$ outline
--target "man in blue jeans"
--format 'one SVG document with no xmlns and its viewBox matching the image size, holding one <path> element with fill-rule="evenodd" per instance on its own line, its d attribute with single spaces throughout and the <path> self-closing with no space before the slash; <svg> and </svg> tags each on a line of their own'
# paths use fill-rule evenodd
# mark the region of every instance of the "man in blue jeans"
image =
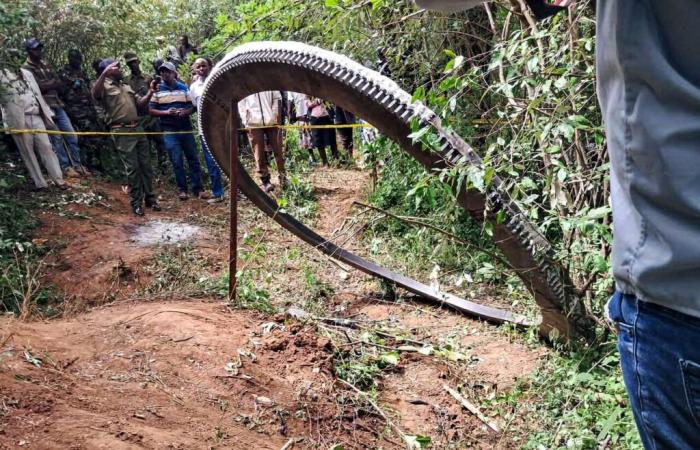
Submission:
<svg viewBox="0 0 700 450">
<path fill-rule="evenodd" d="M 43 42 L 33 37 L 25 40 L 25 46 L 28 56 L 22 67 L 33 74 L 40 88 L 42 95 L 54 114 L 53 121 L 60 131 L 74 133 L 74 129 L 68 116 L 64 109 L 64 105 L 59 95 L 59 91 L 63 89 L 63 83 L 50 67 L 42 61 L 43 51 Z M 51 143 L 65 177 L 78 177 L 80 173 L 89 177 L 90 173 L 81 163 L 77 136 L 72 134 L 50 136 Z M 64 139 L 67 149 L 64 145 Z"/>
<path fill-rule="evenodd" d="M 606 127 L 611 166 L 611 189 L 614 221 L 613 270 L 618 291 L 608 303 L 608 316 L 619 325 L 618 341 L 624 378 L 643 443 L 648 449 L 700 449 L 700 193 L 698 182 L 700 176 L 700 60 L 697 56 L 697 44 L 700 40 L 700 3 L 680 0 L 600 0 L 598 4 L 597 54 L 598 94 Z"/>
<path fill-rule="evenodd" d="M 697 55 L 697 45 L 700 40 L 700 3 L 683 0 L 598 0 L 596 57 L 598 95 L 607 132 L 607 141 L 611 164 L 611 193 L 614 219 L 613 268 L 617 291 L 607 304 L 608 317 L 617 324 L 622 371 L 637 426 L 646 449 L 700 449 L 700 59 Z M 481 4 L 474 0 L 415 0 L 422 7 L 452 11 Z M 563 0 L 546 3 L 542 0 L 527 0 L 536 15 L 543 17 L 569 2 Z"/>
<path fill-rule="evenodd" d="M 153 96 L 149 104 L 149 113 L 154 116 L 159 117 L 162 130 L 167 133 L 164 136 L 164 143 L 172 164 L 178 189 L 178 197 L 182 200 L 188 199 L 188 190 L 187 177 L 184 166 L 184 159 L 186 159 L 189 170 L 192 194 L 198 198 L 202 193 L 201 170 L 198 158 L 196 145 L 189 116 L 193 113 L 194 109 L 187 86 L 177 79 L 177 73 L 174 64 L 170 62 L 163 62 L 157 70 L 162 80 L 157 91 Z"/>
</svg>

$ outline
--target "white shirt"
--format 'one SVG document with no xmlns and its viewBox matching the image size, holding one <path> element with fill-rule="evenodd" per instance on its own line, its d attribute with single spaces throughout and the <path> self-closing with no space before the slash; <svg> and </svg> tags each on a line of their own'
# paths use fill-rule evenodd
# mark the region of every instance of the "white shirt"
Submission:
<svg viewBox="0 0 700 450">
<path fill-rule="evenodd" d="M 282 97 L 280 91 L 263 91 L 249 96 L 240 101 L 238 106 L 240 117 L 245 127 L 262 127 L 276 125 L 279 123 L 279 107 Z"/>
<path fill-rule="evenodd" d="M 290 97 L 294 103 L 296 111 L 296 115 L 299 117 L 305 116 L 308 111 L 306 104 L 306 95 L 301 93 L 294 92 L 290 92 Z"/>
<path fill-rule="evenodd" d="M 192 101 L 195 107 L 199 112 L 199 103 L 202 97 L 205 85 L 206 79 L 197 78 L 197 80 L 192 83 L 189 88 Z"/>
</svg>

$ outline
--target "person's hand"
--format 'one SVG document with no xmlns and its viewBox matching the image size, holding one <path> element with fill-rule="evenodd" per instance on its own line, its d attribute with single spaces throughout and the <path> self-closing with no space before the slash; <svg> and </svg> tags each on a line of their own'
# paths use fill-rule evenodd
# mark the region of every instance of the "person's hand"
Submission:
<svg viewBox="0 0 700 450">
<path fill-rule="evenodd" d="M 159 84 L 155 79 L 151 81 L 149 88 L 154 92 L 158 92 L 159 90 Z"/>
<path fill-rule="evenodd" d="M 171 108 L 167 111 L 169 115 L 173 116 L 177 116 L 179 110 L 175 108 Z"/>
<path fill-rule="evenodd" d="M 117 60 L 106 67 L 105 70 L 106 76 L 112 76 L 118 74 L 120 69 L 120 64 Z"/>
</svg>

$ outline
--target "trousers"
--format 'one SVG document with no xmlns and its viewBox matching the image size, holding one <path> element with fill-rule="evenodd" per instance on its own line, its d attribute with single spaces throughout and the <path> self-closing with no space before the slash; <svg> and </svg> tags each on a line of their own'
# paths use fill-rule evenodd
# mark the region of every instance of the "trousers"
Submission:
<svg viewBox="0 0 700 450">
<path fill-rule="evenodd" d="M 341 144 L 344 150 L 348 152 L 348 155 L 352 156 L 353 152 L 353 128 L 338 128 L 337 133 L 340 138 Z M 334 123 L 345 125 L 355 123 L 355 116 L 349 111 L 344 110 L 336 105 Z"/>
<path fill-rule="evenodd" d="M 76 135 L 67 134 L 69 135 L 51 135 L 51 142 L 60 164 L 62 170 L 71 167 L 81 168 L 80 150 L 78 144 L 78 139 Z M 72 133 L 75 131 L 67 114 L 62 107 L 52 108 L 54 115 L 54 121 L 59 130 Z M 67 146 L 67 151 L 64 145 L 64 141 Z"/>
<path fill-rule="evenodd" d="M 266 136 L 273 151 L 277 165 L 279 177 L 283 179 L 286 173 L 284 162 L 284 157 L 280 139 L 280 130 L 276 128 L 254 128 L 249 131 L 249 136 L 255 159 L 257 175 L 262 179 L 269 179 L 270 176 L 268 158 L 265 149 L 265 138 Z"/>
<path fill-rule="evenodd" d="M 168 156 L 165 147 L 164 140 L 162 135 L 146 135 L 151 147 L 155 147 L 156 151 L 158 170 L 163 174 L 167 169 L 167 164 Z M 139 116 L 139 121 L 145 132 L 158 133 L 162 132 L 158 118 L 146 115 L 144 116 Z"/>
<path fill-rule="evenodd" d="M 608 316 L 618 327 L 618 347 L 624 380 L 637 426 L 644 446 L 650 450 L 681 449 L 700 449 L 700 319 L 651 303 L 639 300 L 633 296 L 617 292 L 609 301 L 607 307 Z"/>
<path fill-rule="evenodd" d="M 221 178 L 221 173 L 211 153 L 204 140 L 201 140 L 202 152 L 206 165 L 212 187 L 212 195 L 215 197 L 223 197 L 224 193 Z"/>
<path fill-rule="evenodd" d="M 132 208 L 139 206 L 143 200 L 148 207 L 157 201 L 152 186 L 154 176 L 150 160 L 148 140 L 143 136 L 113 136 L 115 146 L 124 165 L 129 187 L 130 201 Z M 138 132 L 143 132 L 142 127 L 138 126 L 134 128 L 123 128 L 119 129 L 119 133 Z"/>
<path fill-rule="evenodd" d="M 198 157 L 196 143 L 193 134 L 166 134 L 164 137 L 164 143 L 172 164 L 177 186 L 179 192 L 188 192 L 187 177 L 184 165 L 184 159 L 186 159 L 189 170 L 193 194 L 197 195 L 203 190 L 201 179 L 201 168 Z"/>
<path fill-rule="evenodd" d="M 30 177 L 37 188 L 46 188 L 48 185 L 42 174 L 41 168 L 37 159 L 37 153 L 48 173 L 49 178 L 59 185 L 64 183 L 58 158 L 54 152 L 50 141 L 47 134 L 12 134 L 13 138 L 19 150 L 20 155 L 29 173 Z M 45 125 L 43 119 L 38 115 L 25 115 L 25 128 L 37 130 L 45 130 Z"/>
</svg>

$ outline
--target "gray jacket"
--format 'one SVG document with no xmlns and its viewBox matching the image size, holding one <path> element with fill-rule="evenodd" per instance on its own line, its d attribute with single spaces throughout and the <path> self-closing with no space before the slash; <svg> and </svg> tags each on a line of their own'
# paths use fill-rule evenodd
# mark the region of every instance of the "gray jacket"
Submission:
<svg viewBox="0 0 700 450">
<path fill-rule="evenodd" d="M 700 57 L 698 51 L 700 40 L 700 3 L 683 0 L 598 0 L 597 45 L 598 93 L 607 130 L 608 146 L 612 166 L 611 183 L 614 226 L 613 267 L 617 288 L 642 300 L 659 304 L 696 317 L 700 317 Z"/>
</svg>

